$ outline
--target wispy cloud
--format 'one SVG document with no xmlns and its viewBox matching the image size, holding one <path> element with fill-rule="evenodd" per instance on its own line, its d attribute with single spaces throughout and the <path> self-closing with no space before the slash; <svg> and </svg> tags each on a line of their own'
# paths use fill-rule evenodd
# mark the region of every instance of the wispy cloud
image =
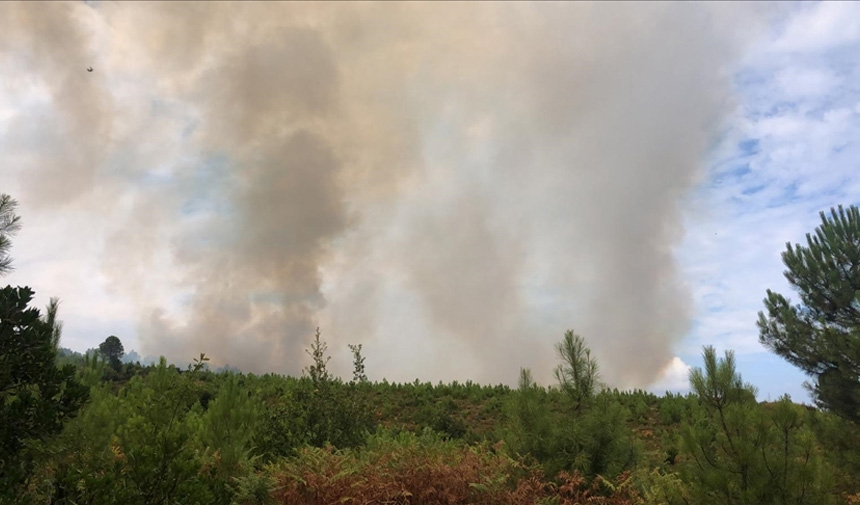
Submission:
<svg viewBox="0 0 860 505">
<path fill-rule="evenodd" d="M 755 355 L 755 360 L 741 359 L 742 371 L 761 379 L 762 394 L 774 396 L 787 390 L 804 399 L 801 374 L 788 365 L 762 354 L 766 352 L 758 343 L 755 323 L 766 289 L 792 293 L 782 274 L 784 268 L 780 256 L 787 242 L 805 242 L 805 234 L 819 224 L 818 212 L 840 204 L 848 205 L 860 202 L 860 55 L 860 3 L 836 2 L 803 5 L 793 11 L 747 54 L 735 78 L 739 107 L 721 144 L 715 149 L 714 159 L 705 181 L 688 201 L 685 240 L 679 252 L 688 279 L 694 287 L 697 312 L 696 326 L 681 351 L 686 362 L 696 365 L 698 348 L 706 343 L 736 350 L 741 355 Z"/>
</svg>

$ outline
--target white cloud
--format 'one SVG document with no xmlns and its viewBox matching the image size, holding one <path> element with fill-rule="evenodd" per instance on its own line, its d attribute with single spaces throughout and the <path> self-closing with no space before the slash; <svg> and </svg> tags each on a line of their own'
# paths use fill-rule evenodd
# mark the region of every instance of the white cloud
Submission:
<svg viewBox="0 0 860 505">
<path fill-rule="evenodd" d="M 697 314 L 696 328 L 679 351 L 685 358 L 698 352 L 702 345 L 714 345 L 719 349 L 733 349 L 741 356 L 767 352 L 758 342 L 757 315 L 768 287 L 797 299 L 784 278 L 781 254 L 787 242 L 805 242 L 805 235 L 820 223 L 818 212 L 840 204 L 860 204 L 860 116 L 858 112 L 860 69 L 860 3 L 821 3 L 792 12 L 771 38 L 763 40 L 746 58 L 736 78 L 739 107 L 721 145 L 714 149 L 714 162 L 705 181 L 688 205 L 685 241 L 678 254 L 690 283 L 694 286 Z M 777 396 L 803 379 L 787 363 L 784 368 L 773 364 L 768 384 L 759 384 L 764 395 Z"/>
<path fill-rule="evenodd" d="M 838 78 L 834 73 L 824 70 L 812 68 L 788 68 L 783 70 L 777 75 L 776 80 L 781 89 L 782 93 L 784 97 L 793 99 L 824 95 L 832 91 L 835 86 L 840 82 Z"/>
<path fill-rule="evenodd" d="M 684 362 L 680 357 L 675 356 L 669 364 L 665 368 L 662 375 L 659 380 L 648 389 L 656 394 L 661 394 L 667 391 L 686 393 L 689 389 L 689 374 L 691 367 Z"/>
<path fill-rule="evenodd" d="M 769 49 L 775 52 L 788 52 L 821 51 L 841 48 L 847 45 L 860 41 L 860 4 L 853 2 L 820 2 L 810 6 L 805 6 L 799 14 L 792 17 L 785 27 L 781 35 L 772 45 Z"/>
</svg>

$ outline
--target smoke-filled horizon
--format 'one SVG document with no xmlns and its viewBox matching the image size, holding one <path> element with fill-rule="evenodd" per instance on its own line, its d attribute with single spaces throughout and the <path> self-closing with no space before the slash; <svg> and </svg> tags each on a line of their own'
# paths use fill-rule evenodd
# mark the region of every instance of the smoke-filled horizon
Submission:
<svg viewBox="0 0 860 505">
<path fill-rule="evenodd" d="M 112 298 L 127 301 L 141 352 L 187 360 L 201 352 L 247 371 L 299 373 L 307 361 L 304 351 L 318 325 L 341 367 L 347 367 L 346 343 L 363 343 L 371 376 L 402 380 L 420 377 L 512 382 L 521 366 L 546 379 L 556 363 L 552 347 L 570 327 L 585 337 L 600 361 L 604 380 L 619 387 L 646 387 L 674 360 L 673 346 L 690 330 L 693 297 L 678 272 L 674 251 L 683 236 L 680 202 L 695 184 L 732 108 L 730 70 L 764 17 L 754 6 L 667 4 L 316 4 L 198 3 L 21 5 L 0 5 L 0 64 L 6 73 L 3 93 L 30 112 L 8 117 L 1 190 L 20 200 L 25 234 L 29 221 L 54 219 L 87 245 L 99 282 Z"/>
</svg>

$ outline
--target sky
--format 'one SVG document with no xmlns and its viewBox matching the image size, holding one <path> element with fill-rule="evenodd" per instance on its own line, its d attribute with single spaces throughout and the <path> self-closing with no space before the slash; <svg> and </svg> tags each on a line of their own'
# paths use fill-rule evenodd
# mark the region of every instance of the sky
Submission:
<svg viewBox="0 0 860 505">
<path fill-rule="evenodd" d="M 860 3 L 537 4 L 254 4 L 172 3 L 64 3 L 36 8 L 27 3 L 0 4 L 0 191 L 17 198 L 23 226 L 11 249 L 16 268 L 3 282 L 34 287 L 39 305 L 60 296 L 64 346 L 81 351 L 117 334 L 127 349 L 184 363 L 204 351 L 214 362 L 256 372 L 301 373 L 309 358 L 304 352 L 317 325 L 328 343 L 335 371 L 350 375 L 348 344 L 362 343 L 370 379 L 515 383 L 520 366 L 531 368 L 539 382 L 550 384 L 555 345 L 569 328 L 579 332 L 596 352 L 605 382 L 618 387 L 686 391 L 688 367 L 700 365 L 702 345 L 735 351 L 739 370 L 765 400 L 787 393 L 808 402 L 801 373 L 759 345 L 755 321 L 767 288 L 790 294 L 780 257 L 786 242 L 799 242 L 818 225 L 820 210 L 860 203 Z"/>
</svg>

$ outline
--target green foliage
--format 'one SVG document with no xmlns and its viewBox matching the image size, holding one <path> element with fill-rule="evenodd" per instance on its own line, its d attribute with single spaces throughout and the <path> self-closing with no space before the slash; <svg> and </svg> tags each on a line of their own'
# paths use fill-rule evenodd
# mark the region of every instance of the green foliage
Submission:
<svg viewBox="0 0 860 505">
<path fill-rule="evenodd" d="M 601 393 L 594 399 L 593 404 L 581 417 L 575 425 L 574 433 L 578 455 L 574 469 L 586 475 L 616 476 L 634 466 L 641 450 L 634 441 L 625 420 L 629 417 L 629 413 L 609 394 Z"/>
<path fill-rule="evenodd" d="M 11 248 L 11 237 L 15 235 L 20 229 L 20 217 L 15 214 L 18 203 L 7 194 L 0 194 L 0 276 L 4 275 L 12 270 L 12 260 L 7 251 Z"/>
<path fill-rule="evenodd" d="M 264 449 L 267 460 L 294 454 L 295 450 L 304 445 L 320 447 L 330 444 L 340 448 L 360 445 L 369 431 L 373 429 L 373 423 L 366 409 L 362 407 L 361 400 L 354 395 L 355 390 L 353 386 L 336 382 L 329 384 L 322 389 L 314 388 L 312 382 L 306 379 L 289 382 L 282 390 L 280 398 L 268 398 L 269 406 L 263 422 L 265 427 L 257 444 Z"/>
<path fill-rule="evenodd" d="M 310 349 L 305 351 L 312 357 L 313 363 L 305 369 L 305 370 L 315 386 L 331 381 L 332 377 L 327 369 L 327 365 L 330 359 L 326 354 L 328 345 L 320 340 L 320 330 L 317 326 L 314 339 L 311 345 Z"/>
<path fill-rule="evenodd" d="M 521 370 L 518 389 L 453 382 L 449 384 L 343 381 L 328 372 L 326 348 L 318 330 L 308 352 L 314 361 L 304 378 L 210 372 L 203 354 L 184 371 L 165 363 L 148 367 L 128 365 L 116 372 L 102 353 L 76 356 L 78 384 L 90 390 L 90 402 L 54 436 L 27 441 L 28 473 L 8 497 L 17 503 L 92 504 L 228 504 L 389 502 L 402 503 L 598 503 L 626 505 L 735 504 L 827 504 L 858 492 L 860 428 L 831 414 L 792 404 L 787 397 L 774 404 L 757 404 L 754 389 L 737 374 L 732 353 L 719 360 L 712 347 L 704 350 L 704 367 L 691 372 L 692 395 L 658 397 L 646 391 L 597 390 L 581 395 L 568 356 L 584 357 L 592 371 L 598 369 L 583 341 L 570 338 L 560 366 L 558 388 L 537 386 L 528 370 Z M 43 326 L 45 346 L 52 348 L 50 318 L 37 319 Z"/>
<path fill-rule="evenodd" d="M 814 436 L 804 421 L 798 408 L 785 398 L 767 411 L 755 402 L 755 389 L 744 382 L 736 371 L 732 352 L 726 352 L 724 359 L 717 359 L 713 347 L 706 347 L 703 353 L 705 368 L 692 370 L 689 381 L 701 403 L 682 428 L 683 455 L 686 460 L 682 475 L 690 485 L 697 504 L 737 504 L 741 505 L 797 503 L 822 504 L 829 502 L 826 470 L 815 450 Z"/>
<path fill-rule="evenodd" d="M 665 425 L 676 425 L 681 423 L 682 419 L 686 418 L 690 410 L 690 401 L 686 398 L 680 395 L 673 394 L 669 392 L 664 397 L 660 398 L 657 407 L 660 422 Z"/>
<path fill-rule="evenodd" d="M 833 470 L 822 459 L 817 449 L 815 435 L 809 427 L 805 409 L 792 403 L 790 397 L 786 396 L 779 400 L 766 415 L 768 423 L 765 433 L 765 445 L 762 455 L 766 472 L 767 487 L 771 494 L 775 495 L 774 503 L 814 503 L 823 504 L 833 501 L 827 494 L 832 487 Z"/>
<path fill-rule="evenodd" d="M 243 387 L 241 376 L 207 377 L 218 381 L 214 396 L 205 410 L 198 400 L 207 389 L 206 376 L 199 366 L 186 373 L 166 364 L 163 359 L 144 376 L 135 376 L 118 393 L 114 393 L 110 382 L 99 383 L 105 364 L 96 357 L 90 363 L 83 380 L 94 384 L 91 403 L 78 418 L 70 422 L 60 439 L 49 448 L 53 455 L 50 464 L 42 469 L 40 486 L 34 492 L 57 504 L 89 503 L 94 504 L 126 503 L 131 504 L 209 503 L 230 504 L 238 492 L 251 493 L 255 480 L 248 476 L 255 471 L 253 441 L 259 430 L 262 405 L 256 394 Z"/>
<path fill-rule="evenodd" d="M 233 478 L 233 494 L 232 505 L 269 505 L 277 503 L 274 493 L 277 487 L 277 482 L 274 476 L 269 471 L 255 471 Z"/>
<path fill-rule="evenodd" d="M 53 297 L 49 299 L 49 303 L 46 309 L 44 320 L 51 329 L 52 337 L 51 339 L 52 345 L 56 352 L 59 348 L 59 343 L 61 338 L 63 323 L 57 319 L 57 315 L 59 307 L 59 298 Z"/>
<path fill-rule="evenodd" d="M 530 370 L 521 368 L 517 391 L 510 398 L 504 407 L 506 425 L 502 436 L 508 448 L 516 455 L 529 455 L 542 462 L 548 461 L 554 456 L 555 450 L 553 443 L 556 438 L 556 429 L 547 398 L 547 392 L 542 388 L 533 382 Z"/>
<path fill-rule="evenodd" d="M 466 435 L 467 429 L 465 424 L 458 416 L 458 408 L 453 398 L 447 397 L 434 403 L 425 405 L 421 410 L 418 418 L 421 425 L 428 427 L 440 434 L 448 438 L 462 438 Z"/>
<path fill-rule="evenodd" d="M 365 371 L 365 363 L 364 365 L 365 358 L 361 355 L 362 344 L 355 345 L 349 344 L 349 348 L 353 355 L 353 382 L 360 383 L 368 381 Z"/>
<path fill-rule="evenodd" d="M 192 362 L 189 366 L 190 371 L 195 372 L 193 373 L 199 372 L 208 368 L 208 362 L 211 360 L 202 353 L 196 358 L 194 358 Z"/>
<path fill-rule="evenodd" d="M 77 379 L 91 390 L 91 400 L 78 417 L 68 422 L 60 436 L 39 443 L 22 503 L 211 503 L 216 504 L 329 503 L 344 499 L 394 499 L 385 493 L 406 489 L 423 493 L 422 503 L 440 503 L 432 491 L 442 479 L 452 485 L 442 503 L 606 503 L 674 505 L 684 503 L 830 503 L 839 493 L 856 493 L 857 435 L 844 420 L 789 403 L 759 404 L 728 361 L 709 350 L 704 369 L 697 372 L 697 395 L 657 397 L 644 391 L 605 390 L 594 395 L 584 407 L 560 389 L 536 386 L 528 370 L 521 371 L 519 390 L 458 383 L 345 383 L 335 378 L 315 384 L 308 378 L 209 372 L 203 355 L 186 372 L 165 364 L 136 369 L 129 381 L 108 377 L 106 359 L 99 354 L 85 358 Z M 390 428 L 374 431 L 373 415 Z M 742 492 L 742 465 L 747 476 L 746 492 Z M 729 440 L 744 446 L 733 454 Z M 490 423 L 480 433 L 475 426 Z"/>
<path fill-rule="evenodd" d="M 115 407 L 115 412 L 120 413 L 110 448 L 114 457 L 110 468 L 115 471 L 109 476 L 120 481 L 120 488 L 127 491 L 128 495 L 123 499 L 123 503 L 200 503 L 199 486 L 195 486 L 200 464 L 193 448 L 188 414 L 196 399 L 192 390 L 193 386 L 162 360 L 159 366 L 144 379 L 135 376 L 123 390 Z"/>
<path fill-rule="evenodd" d="M 757 391 L 750 384 L 744 384 L 741 377 L 736 371 L 733 351 L 726 351 L 723 359 L 718 359 L 714 347 L 706 346 L 703 351 L 705 369 L 695 368 L 690 373 L 690 384 L 693 391 L 707 406 L 719 412 L 728 405 L 754 402 Z"/>
<path fill-rule="evenodd" d="M 111 335 L 106 338 L 104 342 L 99 345 L 99 352 L 106 357 L 111 368 L 118 371 L 122 365 L 121 360 L 124 353 L 123 345 L 118 337 Z"/>
<path fill-rule="evenodd" d="M 815 229 L 814 235 L 806 234 L 807 246 L 788 244 L 782 258 L 787 268 L 785 275 L 790 284 L 797 290 L 802 303 L 794 306 L 782 295 L 768 290 L 764 301 L 767 313 L 759 312 L 760 342 L 814 378 L 811 389 L 819 405 L 860 424 L 860 209 L 854 205 L 845 210 L 841 207 L 832 210 L 829 217 L 821 212 L 821 225 Z"/>
<path fill-rule="evenodd" d="M 521 370 L 518 391 L 512 395 L 505 408 L 506 425 L 502 436 L 513 454 L 533 457 L 543 465 L 547 475 L 555 475 L 562 471 L 576 471 L 589 476 L 601 475 L 614 476 L 635 464 L 639 450 L 634 443 L 625 422 L 630 413 L 619 403 L 617 396 L 607 392 L 597 393 L 597 364 L 581 337 L 568 330 L 564 339 L 556 348 L 562 361 L 556 372 L 562 396 L 554 399 L 552 393 L 534 384 L 529 370 Z M 558 409 L 553 410 L 553 399 Z"/>
<path fill-rule="evenodd" d="M 591 357 L 591 352 L 582 337 L 568 329 L 565 333 L 563 340 L 555 345 L 558 356 L 562 363 L 558 365 L 554 372 L 561 388 L 570 398 L 573 402 L 574 408 L 579 409 L 584 407 L 594 396 L 599 387 L 599 377 L 597 360 Z"/>
<path fill-rule="evenodd" d="M 280 380 L 270 376 L 265 381 L 264 401 L 267 407 L 262 417 L 263 427 L 256 441 L 258 446 L 263 448 L 263 458 L 269 461 L 294 454 L 297 449 L 304 445 L 323 447 L 329 444 L 339 448 L 354 447 L 361 444 L 375 425 L 363 395 L 359 394 L 367 384 L 363 381 L 346 384 L 331 375 L 326 368 L 330 357 L 326 355 L 327 345 L 320 338 L 320 332 L 318 327 L 311 348 L 306 352 L 313 358 L 313 364 L 306 368 L 307 378 Z"/>
<path fill-rule="evenodd" d="M 676 473 L 662 473 L 656 469 L 648 471 L 639 470 L 634 477 L 636 485 L 641 490 L 641 494 L 646 504 L 651 505 L 688 505 L 693 503 L 691 493 L 688 484 Z"/>
<path fill-rule="evenodd" d="M 261 385 L 262 393 L 266 407 L 261 419 L 262 427 L 258 432 L 255 441 L 255 445 L 261 448 L 264 459 L 271 461 L 284 457 L 293 455 L 298 448 L 308 443 L 311 431 L 309 427 L 309 403 L 311 396 L 312 385 L 307 379 L 277 381 L 272 378 Z"/>
<path fill-rule="evenodd" d="M 816 436 L 819 448 L 831 468 L 838 470 L 833 473 L 834 483 L 834 491 L 843 494 L 856 494 L 859 490 L 856 476 L 860 474 L 860 425 L 837 416 L 806 408 L 806 416 L 810 427 Z"/>
<path fill-rule="evenodd" d="M 306 408 L 308 444 L 317 447 L 322 447 L 328 443 L 338 447 L 352 447 L 361 443 L 372 425 L 366 408 L 354 392 L 358 389 L 356 384 L 346 385 L 331 375 L 326 367 L 330 357 L 326 355 L 327 345 L 320 340 L 320 331 L 317 327 L 314 340 L 308 353 L 313 359 L 313 364 L 307 369 L 312 388 L 298 388 L 298 399 Z"/>
<path fill-rule="evenodd" d="M 733 352 L 726 352 L 724 359 L 717 359 L 714 347 L 705 347 L 703 354 L 706 369 L 694 369 L 690 374 L 691 387 L 700 400 L 701 406 L 684 427 L 682 432 L 684 453 L 695 463 L 688 466 L 686 475 L 697 491 L 697 503 L 752 503 L 761 490 L 756 488 L 757 478 L 761 470 L 757 466 L 761 441 L 761 415 L 755 403 L 755 391 L 743 383 L 735 368 Z"/>
<path fill-rule="evenodd" d="M 248 474 L 253 468 L 251 464 L 254 448 L 253 441 L 256 436 L 263 410 L 262 402 L 253 392 L 243 387 L 241 379 L 230 373 L 222 383 L 214 399 L 208 403 L 208 407 L 196 420 L 196 437 L 197 449 L 203 461 L 204 470 L 215 487 L 216 503 L 229 503 L 235 490 L 232 478 Z M 245 480 L 244 485 L 249 486 L 251 481 Z"/>
<path fill-rule="evenodd" d="M 88 395 L 87 388 L 75 379 L 73 366 L 58 368 L 55 363 L 56 349 L 53 337 L 53 327 L 41 319 L 38 309 L 28 307 L 34 292 L 26 287 L 16 289 L 10 286 L 0 290 L 0 499 L 6 493 L 15 493 L 18 486 L 24 483 L 31 474 L 37 451 L 30 445 L 60 432 L 65 422 L 75 416 Z"/>
</svg>

